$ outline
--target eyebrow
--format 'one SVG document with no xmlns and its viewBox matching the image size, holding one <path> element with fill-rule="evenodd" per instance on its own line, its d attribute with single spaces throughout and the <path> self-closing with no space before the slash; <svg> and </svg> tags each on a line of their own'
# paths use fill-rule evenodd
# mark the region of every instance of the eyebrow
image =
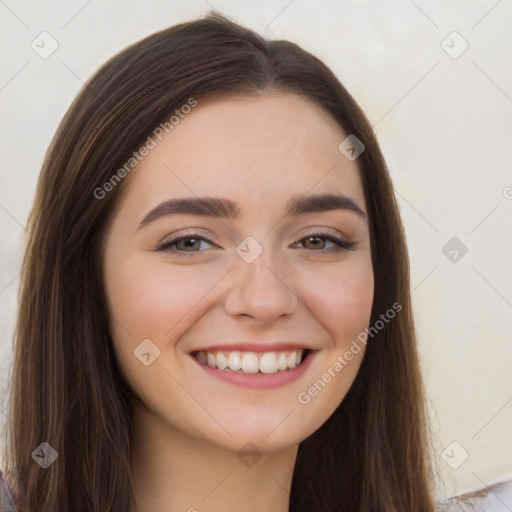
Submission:
<svg viewBox="0 0 512 512">
<path fill-rule="evenodd" d="M 241 214 L 241 209 L 239 204 L 225 198 L 211 197 L 191 197 L 167 200 L 158 205 L 147 214 L 140 223 L 138 229 L 162 217 L 174 214 L 188 214 L 233 219 L 239 218 Z M 366 213 L 349 197 L 342 194 L 322 194 L 305 196 L 298 195 L 291 198 L 288 203 L 285 212 L 285 216 L 296 216 L 308 213 L 338 210 L 346 210 L 356 213 L 362 220 L 367 221 Z"/>
</svg>

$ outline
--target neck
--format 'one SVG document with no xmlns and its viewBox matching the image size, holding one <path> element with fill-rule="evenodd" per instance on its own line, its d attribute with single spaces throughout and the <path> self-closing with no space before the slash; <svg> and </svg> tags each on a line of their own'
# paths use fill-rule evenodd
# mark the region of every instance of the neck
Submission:
<svg viewBox="0 0 512 512">
<path fill-rule="evenodd" d="M 133 431 L 131 443 L 131 465 L 135 488 L 136 512 L 175 512 L 224 512 L 231 509 L 240 512 L 289 512 L 289 496 L 298 446 L 294 445 L 279 452 L 245 456 L 201 439 L 193 438 L 163 422 L 136 402 L 133 408 Z"/>
</svg>

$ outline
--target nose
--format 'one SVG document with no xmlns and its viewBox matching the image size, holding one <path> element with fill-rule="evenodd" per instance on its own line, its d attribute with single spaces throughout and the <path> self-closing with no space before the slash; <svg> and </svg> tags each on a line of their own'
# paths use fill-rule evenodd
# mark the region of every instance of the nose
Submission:
<svg viewBox="0 0 512 512">
<path fill-rule="evenodd" d="M 225 302 L 225 309 L 227 313 L 234 316 L 241 315 L 249 315 L 260 323 L 269 323 L 273 322 L 283 315 L 289 315 L 295 311 L 299 300 L 292 287 L 290 273 L 280 271 L 283 266 L 277 264 L 277 259 L 268 251 L 264 249 L 261 255 L 250 264 L 240 258 L 235 267 L 231 273 L 233 282 L 230 286 Z"/>
</svg>

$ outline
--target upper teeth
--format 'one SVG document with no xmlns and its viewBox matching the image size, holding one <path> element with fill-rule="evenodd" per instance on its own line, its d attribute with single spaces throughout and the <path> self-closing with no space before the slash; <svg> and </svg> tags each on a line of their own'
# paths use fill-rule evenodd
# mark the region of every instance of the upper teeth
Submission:
<svg viewBox="0 0 512 512">
<path fill-rule="evenodd" d="M 259 372 L 268 374 L 295 368 L 302 362 L 303 349 L 298 350 L 278 352 L 262 352 L 264 353 L 234 351 L 226 352 L 214 352 L 201 351 L 196 354 L 196 358 L 208 366 L 222 370 L 240 371 L 244 373 L 257 373 Z"/>
</svg>

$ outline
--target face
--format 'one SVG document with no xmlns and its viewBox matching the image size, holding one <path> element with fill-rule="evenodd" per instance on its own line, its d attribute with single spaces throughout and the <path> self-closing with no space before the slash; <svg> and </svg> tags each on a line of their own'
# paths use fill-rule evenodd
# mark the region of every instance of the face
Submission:
<svg viewBox="0 0 512 512">
<path fill-rule="evenodd" d="M 337 148 L 347 136 L 327 113 L 292 94 L 274 93 L 266 96 L 201 102 L 150 151 L 133 172 L 106 232 L 103 247 L 103 272 L 115 353 L 122 372 L 138 399 L 135 408 L 170 434 L 183 435 L 236 451 L 250 442 L 266 453 L 297 445 L 321 426 L 342 401 L 357 374 L 364 352 L 364 344 L 351 351 L 357 336 L 369 325 L 374 285 L 366 207 L 356 161 L 349 161 Z M 197 204 L 199 198 L 216 198 L 208 203 Z M 314 200 L 325 193 L 333 198 Z"/>
</svg>

